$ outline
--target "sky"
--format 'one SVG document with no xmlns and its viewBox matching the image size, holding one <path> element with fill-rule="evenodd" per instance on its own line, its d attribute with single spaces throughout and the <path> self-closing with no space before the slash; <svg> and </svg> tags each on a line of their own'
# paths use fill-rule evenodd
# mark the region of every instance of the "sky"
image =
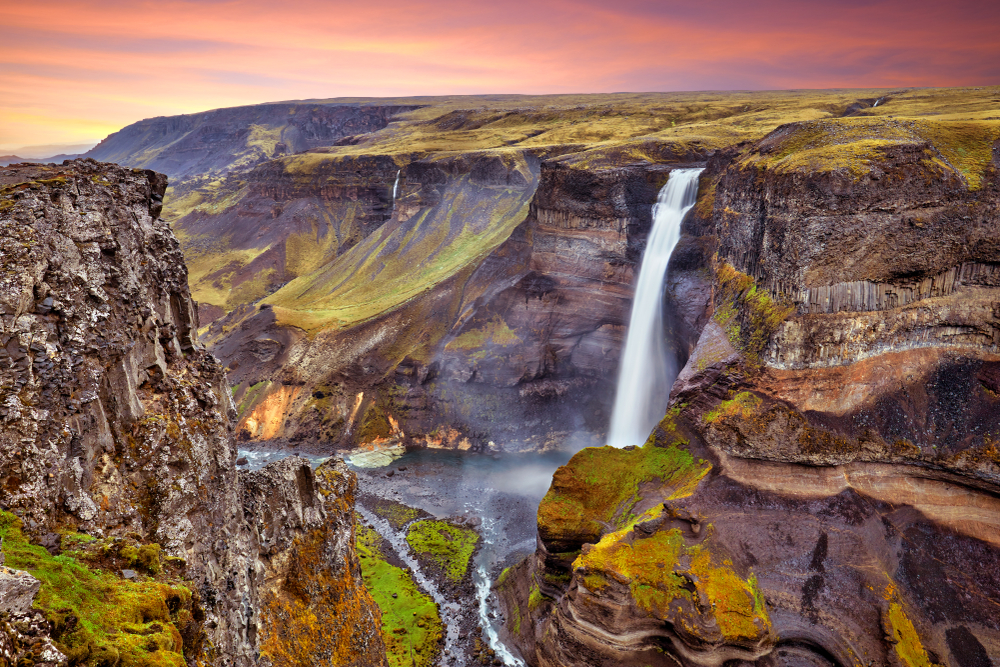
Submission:
<svg viewBox="0 0 1000 667">
<path fill-rule="evenodd" d="M 1000 3 L 995 0 L 711 0 L 505 0 L 499 3 L 468 0 L 342 2 L 313 0 L 47 0 L 42 3 L 0 0 L 0 152 L 21 146 L 93 143 L 126 125 L 145 118 L 262 102 L 310 98 L 508 93 L 572 93 L 994 85 L 1000 83 Z"/>
</svg>

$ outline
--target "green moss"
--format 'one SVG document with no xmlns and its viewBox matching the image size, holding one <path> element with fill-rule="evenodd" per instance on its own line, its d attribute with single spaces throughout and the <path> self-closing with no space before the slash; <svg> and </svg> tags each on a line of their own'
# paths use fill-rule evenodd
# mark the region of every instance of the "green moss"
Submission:
<svg viewBox="0 0 1000 667">
<path fill-rule="evenodd" d="M 711 604 L 714 616 L 724 637 L 731 640 L 754 640 L 770 629 L 771 624 L 756 577 L 752 575 L 745 581 L 732 569 L 732 564 L 728 561 L 718 564 L 714 563 L 709 549 L 703 543 L 687 549 L 690 572 L 696 580 L 697 589 L 704 592 Z"/>
<path fill-rule="evenodd" d="M 759 363 L 771 337 L 785 320 L 795 311 L 793 306 L 777 302 L 771 295 L 757 286 L 753 278 L 739 271 L 723 260 L 717 269 L 716 280 L 718 288 L 714 318 L 725 330 L 732 344 L 745 353 L 750 361 Z"/>
<path fill-rule="evenodd" d="M 521 343 L 521 339 L 498 314 L 491 319 L 483 327 L 466 331 L 446 344 L 446 350 L 478 350 L 491 344 L 501 346 L 515 345 Z"/>
<path fill-rule="evenodd" d="M 713 410 L 703 415 L 703 420 L 707 423 L 712 423 L 717 421 L 721 418 L 734 418 L 749 419 L 760 406 L 762 402 L 760 398 L 749 392 L 740 392 L 731 399 L 722 402 Z"/>
<path fill-rule="evenodd" d="M 770 631 L 771 624 L 755 575 L 744 580 L 734 571 L 730 562 L 715 563 L 705 542 L 688 547 L 680 530 L 676 528 L 658 531 L 647 537 L 644 533 L 637 533 L 630 527 L 604 535 L 598 543 L 576 559 L 572 566 L 589 590 L 601 590 L 607 586 L 610 578 L 628 586 L 630 593 L 637 606 L 655 617 L 667 619 L 679 614 L 683 616 L 703 599 L 708 601 L 720 632 L 727 640 L 754 641 Z M 662 516 L 663 510 L 661 505 L 645 513 L 637 522 L 655 519 Z M 677 605 L 677 601 L 687 601 L 686 607 Z"/>
<path fill-rule="evenodd" d="M 410 575 L 405 571 L 388 563 L 381 554 L 381 538 L 375 531 L 365 527 L 358 522 L 357 548 L 365 584 L 382 613 L 382 630 L 386 645 L 388 662 L 391 667 L 429 667 L 435 663 L 438 653 L 438 641 L 443 635 L 443 627 L 438 610 L 431 598 L 421 593 Z"/>
<path fill-rule="evenodd" d="M 44 548 L 30 544 L 21 531 L 21 520 L 9 513 L 0 511 L 0 531 L 7 566 L 27 571 L 40 580 L 42 584 L 34 606 L 43 611 L 53 624 L 55 642 L 58 648 L 71 658 L 71 664 L 83 664 L 92 666 L 119 665 L 126 667 L 153 665 L 184 667 L 183 641 L 177 626 L 190 619 L 191 592 L 185 586 L 152 581 L 138 582 L 125 580 L 111 573 L 93 569 L 70 552 L 57 556 L 50 555 Z M 87 541 L 79 538 L 71 541 L 81 544 Z"/>
<path fill-rule="evenodd" d="M 605 525 L 625 526 L 632 518 L 632 511 L 639 499 L 639 485 L 658 479 L 666 489 L 663 493 L 671 498 L 680 498 L 691 494 L 698 483 L 711 469 L 710 463 L 695 459 L 681 446 L 684 442 L 677 434 L 674 419 L 668 415 L 660 426 L 671 445 L 659 447 L 653 438 L 642 447 L 630 450 L 610 447 L 583 449 L 554 474 L 552 485 L 540 504 L 538 512 L 539 530 L 547 537 L 576 536 L 590 542 L 600 535 Z"/>
<path fill-rule="evenodd" d="M 550 602 L 553 600 L 542 593 L 537 583 L 533 583 L 529 591 L 528 607 L 529 611 L 533 612 L 545 602 Z"/>
<path fill-rule="evenodd" d="M 453 525 L 444 521 L 427 520 L 414 523 L 408 531 L 407 540 L 411 547 L 417 555 L 429 559 L 442 569 L 448 579 L 457 583 L 466 576 L 470 560 L 479 538 L 476 532 L 468 528 Z"/>
</svg>

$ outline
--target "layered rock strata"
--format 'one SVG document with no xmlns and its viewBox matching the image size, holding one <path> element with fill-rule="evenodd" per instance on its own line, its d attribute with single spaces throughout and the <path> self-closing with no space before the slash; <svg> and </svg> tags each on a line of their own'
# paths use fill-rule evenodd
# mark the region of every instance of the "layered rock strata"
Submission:
<svg viewBox="0 0 1000 667">
<path fill-rule="evenodd" d="M 492 441 L 515 447 L 543 447 L 544 434 L 599 430 L 604 422 L 628 308 L 633 270 L 650 224 L 650 207 L 670 168 L 642 166 L 591 171 L 543 161 L 519 152 L 485 152 L 452 158 L 420 159 L 395 171 L 375 158 L 327 160 L 307 177 L 286 174 L 299 162 L 317 159 L 309 154 L 287 159 L 284 172 L 268 179 L 270 197 L 329 197 L 332 208 L 348 205 L 389 216 L 375 232 L 317 271 L 299 278 L 265 299 L 258 313 L 237 310 L 208 329 L 238 388 L 243 438 L 353 444 L 392 440 L 435 446 L 481 447 Z M 267 224 L 266 234 L 290 228 Z M 284 211 L 307 205 L 285 202 Z"/>
<path fill-rule="evenodd" d="M 716 249 L 718 255 L 693 249 L 669 281 L 697 341 L 671 395 L 672 408 L 644 448 L 628 452 L 586 449 L 557 474 L 539 513 L 539 546 L 536 554 L 509 573 L 501 585 L 512 641 L 532 665 L 618 664 L 897 665 L 990 665 L 1000 656 L 998 558 L 1000 401 L 994 380 L 1000 359 L 996 346 L 999 251 L 991 229 L 997 218 L 1000 189 L 997 136 L 985 131 L 960 151 L 919 124 L 903 127 L 846 121 L 846 126 L 803 124 L 780 128 L 759 143 L 717 157 L 708 165 L 685 247 Z M 709 308 L 700 314 L 685 299 L 685 284 L 698 270 L 712 282 Z M 760 618 L 755 632 L 726 632 L 730 612 L 742 619 Z M 964 154 L 993 154 L 993 162 L 961 163 Z M 697 570 L 704 562 L 734 575 Z M 627 467 L 615 462 L 624 456 L 638 459 Z M 704 471 L 693 483 L 690 470 Z"/>
<path fill-rule="evenodd" d="M 80 160 L 57 167 L 19 166 L 0 171 L 0 235 L 4 271 L 0 284 L 0 477 L 3 509 L 18 515 L 25 534 L 48 545 L 56 531 L 82 531 L 98 537 L 126 536 L 162 546 L 164 556 L 182 568 L 180 583 L 190 589 L 205 638 L 201 654 L 184 657 L 212 664 L 249 665 L 270 651 L 279 630 L 302 621 L 297 618 L 278 624 L 264 602 L 289 590 L 292 565 L 316 551 L 316 583 L 299 596 L 306 601 L 336 588 L 340 605 L 329 609 L 377 619 L 377 611 L 363 590 L 353 552 L 350 474 L 332 465 L 316 478 L 308 468 L 287 472 L 288 463 L 242 479 L 237 474 L 231 420 L 236 417 L 223 367 L 196 342 L 197 319 L 178 242 L 159 216 L 166 180 L 161 174 Z M 357 664 L 382 664 L 385 655 L 376 629 L 359 623 L 349 633 Z M 299 518 L 263 528 L 259 521 L 293 514 Z"/>
</svg>

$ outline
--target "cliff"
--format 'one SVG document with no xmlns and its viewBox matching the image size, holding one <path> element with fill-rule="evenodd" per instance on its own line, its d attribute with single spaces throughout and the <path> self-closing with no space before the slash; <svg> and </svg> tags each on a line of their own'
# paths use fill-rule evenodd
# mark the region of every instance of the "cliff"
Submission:
<svg viewBox="0 0 1000 667">
<path fill-rule="evenodd" d="M 163 172 L 174 180 L 193 175 L 223 174 L 229 171 L 248 168 L 276 156 L 301 152 L 314 147 L 329 145 L 347 136 L 383 129 L 394 114 L 414 109 L 419 106 L 338 104 L 304 101 L 300 102 L 264 104 L 213 110 L 194 114 L 147 119 L 128 126 L 104 139 L 82 157 Z"/>
<path fill-rule="evenodd" d="M 240 234 L 251 242 L 309 224 L 314 231 L 279 239 L 240 272 L 259 277 L 265 258 L 285 280 L 293 258 L 321 245 L 334 257 L 262 299 L 256 311 L 239 308 L 208 326 L 206 334 L 230 369 L 241 410 L 241 438 L 355 444 L 377 440 L 468 447 L 503 441 L 508 448 L 543 446 L 538 434 L 602 429 L 627 310 L 633 269 L 650 222 L 650 207 L 670 168 L 622 167 L 589 170 L 540 159 L 528 152 L 507 150 L 415 159 L 403 164 L 368 157 L 346 158 L 307 154 L 270 164 L 251 173 L 250 192 L 267 192 L 267 198 L 246 196 L 235 208 L 218 216 L 186 219 L 180 224 L 191 235 L 196 225 L 241 219 Z M 338 229 L 309 221 L 303 212 L 318 204 L 328 211 L 351 210 Z M 359 228 L 374 219 L 373 229 L 356 244 L 336 246 L 349 225 Z M 248 214 L 261 209 L 292 212 L 287 221 Z M 383 184 L 393 184 L 395 200 Z"/>
<path fill-rule="evenodd" d="M 352 477 L 342 465 L 328 464 L 314 473 L 304 460 L 289 460 L 252 474 L 237 474 L 231 420 L 236 416 L 222 366 L 197 343 L 197 321 L 179 245 L 159 215 L 167 178 L 157 173 L 79 160 L 58 167 L 22 166 L 0 170 L 0 239 L 4 269 L 0 289 L 0 486 L 0 535 L 7 566 L 32 573 L 41 583 L 34 606 L 45 615 L 56 646 L 75 664 L 184 664 L 252 665 L 261 660 L 284 665 L 284 632 L 298 633 L 297 642 L 320 634 L 304 613 L 286 619 L 280 601 L 289 600 L 309 611 L 321 603 L 339 619 L 356 664 L 384 664 L 377 610 L 362 586 L 353 546 Z M 313 562 L 306 584 L 296 573 L 296 563 Z"/>
<path fill-rule="evenodd" d="M 996 122 L 941 122 L 862 118 L 787 124 L 760 140 L 715 155 L 703 176 L 698 202 L 668 283 L 689 332 L 690 356 L 672 391 L 670 410 L 643 449 L 583 451 L 557 473 L 538 514 L 539 550 L 500 582 L 511 638 L 531 665 L 611 664 L 906 665 L 988 665 L 1000 652 L 1000 630 L 994 608 L 1000 592 L 995 574 L 1000 548 L 997 542 L 1000 404 L 996 388 L 1000 248 L 992 231 L 1000 202 L 1000 129 Z M 698 292 L 688 287 L 699 273 L 712 283 L 707 310 Z"/>
</svg>

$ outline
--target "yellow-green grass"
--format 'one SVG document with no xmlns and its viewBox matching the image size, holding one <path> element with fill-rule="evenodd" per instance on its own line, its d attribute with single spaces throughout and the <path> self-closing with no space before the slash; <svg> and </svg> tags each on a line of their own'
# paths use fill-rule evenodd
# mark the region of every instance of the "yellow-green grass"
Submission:
<svg viewBox="0 0 1000 667">
<path fill-rule="evenodd" d="M 794 171 L 821 172 L 845 169 L 856 178 L 870 172 L 877 163 L 883 160 L 886 152 L 896 146 L 930 143 L 931 147 L 925 158 L 931 167 L 957 170 L 971 189 L 979 189 L 992 159 L 993 144 L 1000 139 L 1000 120 L 940 120 L 891 118 L 866 116 L 804 122 L 786 130 L 785 136 L 764 142 L 762 146 L 745 154 L 740 161 L 744 166 L 754 165 L 782 172 Z"/>
<path fill-rule="evenodd" d="M 513 146 L 541 149 L 552 146 L 577 145 L 580 149 L 601 150 L 650 138 L 662 141 L 698 142 L 710 148 L 761 138 L 777 126 L 791 122 L 838 118 L 856 101 L 883 98 L 881 105 L 860 111 L 866 116 L 905 118 L 932 118 L 944 121 L 980 120 L 998 116 L 995 100 L 1000 94 L 996 86 L 983 88 L 825 90 L 733 92 L 642 93 L 634 94 L 529 96 L 480 96 L 425 99 L 426 107 L 402 115 L 387 128 L 373 134 L 357 145 L 331 148 L 340 155 L 448 152 L 459 152 Z"/>
<path fill-rule="evenodd" d="M 440 567 L 447 579 L 453 582 L 460 582 L 468 572 L 469 563 L 479 539 L 478 534 L 472 529 L 436 520 L 425 520 L 412 524 L 407 534 L 407 541 L 417 555 L 430 560 Z"/>
<path fill-rule="evenodd" d="M 85 561 L 83 553 L 71 548 L 91 541 L 88 537 L 70 534 L 63 538 L 63 543 L 71 549 L 55 557 L 40 546 L 32 545 L 23 534 L 21 520 L 9 512 L 0 512 L 0 535 L 7 566 L 27 571 L 41 581 L 41 588 L 34 604 L 54 623 L 57 647 L 78 664 L 97 666 L 115 664 L 125 667 L 185 667 L 181 634 L 177 627 L 191 620 L 190 604 L 191 592 L 185 585 L 156 581 L 128 581 L 114 574 L 90 567 Z M 159 571 L 159 550 L 151 545 L 123 554 L 126 558 L 130 555 L 151 574 Z"/>
<path fill-rule="evenodd" d="M 440 204 L 403 223 L 385 225 L 322 269 L 294 280 L 263 301 L 273 305 L 278 322 L 311 332 L 347 327 L 373 318 L 394 309 L 479 261 L 509 237 L 514 228 L 525 219 L 533 188 L 496 190 L 476 187 L 464 177 L 447 184 Z"/>
<path fill-rule="evenodd" d="M 380 610 L 382 617 L 382 628 L 390 667 L 428 667 L 435 664 L 439 651 L 438 642 L 444 631 L 437 607 L 431 598 L 420 592 L 411 576 L 404 570 L 389 563 L 383 558 L 380 549 L 382 538 L 374 531 L 358 521 L 357 546 L 364 582 Z"/>
</svg>

